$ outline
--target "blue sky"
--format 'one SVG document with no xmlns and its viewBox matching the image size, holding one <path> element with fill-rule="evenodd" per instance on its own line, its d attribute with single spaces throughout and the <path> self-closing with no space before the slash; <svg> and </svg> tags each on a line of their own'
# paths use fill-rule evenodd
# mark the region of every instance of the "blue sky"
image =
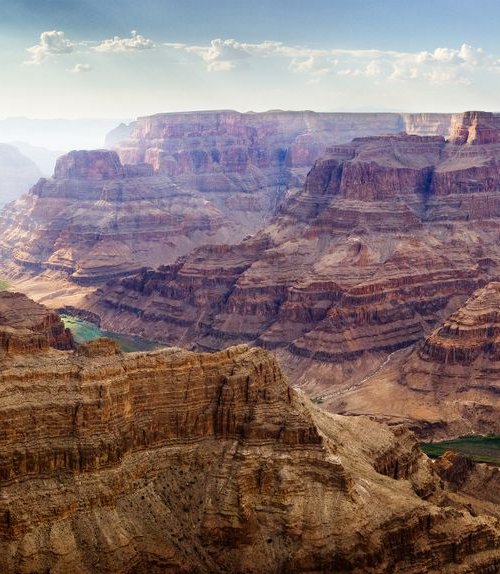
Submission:
<svg viewBox="0 0 500 574">
<path fill-rule="evenodd" d="M 500 84 L 500 0 L 245 0 L 78 0 L 0 0 L 0 117 L 21 115 L 33 117 L 132 117 L 164 111 L 224 108 L 244 110 L 287 109 L 315 109 L 319 111 L 461 111 L 467 109 L 500 110 L 498 99 Z"/>
</svg>

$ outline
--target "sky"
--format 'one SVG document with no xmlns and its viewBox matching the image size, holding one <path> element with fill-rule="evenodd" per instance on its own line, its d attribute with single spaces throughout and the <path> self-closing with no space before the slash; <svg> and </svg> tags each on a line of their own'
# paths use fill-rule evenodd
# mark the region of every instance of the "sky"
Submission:
<svg viewBox="0 0 500 574">
<path fill-rule="evenodd" d="M 132 118 L 161 112 L 212 109 L 235 109 L 240 111 L 278 109 L 329 111 L 368 111 L 455 112 L 473 109 L 499 111 L 500 77 L 500 0 L 78 0 L 0 0 L 0 118 L 23 116 L 38 118 Z"/>
</svg>

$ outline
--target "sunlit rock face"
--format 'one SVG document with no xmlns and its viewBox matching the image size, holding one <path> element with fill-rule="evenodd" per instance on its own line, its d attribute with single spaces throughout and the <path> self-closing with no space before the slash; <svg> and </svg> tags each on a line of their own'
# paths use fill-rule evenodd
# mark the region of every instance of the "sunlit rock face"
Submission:
<svg viewBox="0 0 500 574">
<path fill-rule="evenodd" d="M 8 272 L 26 271 L 36 275 L 48 270 L 62 271 L 74 281 L 93 285 L 107 278 L 143 268 L 172 263 L 180 256 L 201 245 L 237 243 L 250 234 L 256 233 L 272 219 L 288 196 L 300 190 L 308 171 L 327 146 L 363 134 L 394 133 L 406 128 L 417 132 L 446 133 L 451 129 L 453 116 L 432 115 L 364 114 L 319 114 L 312 112 L 270 112 L 259 114 L 242 114 L 228 111 L 157 115 L 141 119 L 131 126 L 119 126 L 108 138 L 118 151 L 101 150 L 72 152 L 58 159 L 52 178 L 42 179 L 21 199 L 4 214 L 0 221 L 0 246 L 4 260 L 18 267 Z"/>
<path fill-rule="evenodd" d="M 217 246 L 199 250 L 173 265 L 146 271 L 109 285 L 87 303 L 117 330 L 126 325 L 140 332 L 177 344 L 195 345 L 204 349 L 216 349 L 242 342 L 251 342 L 283 353 L 288 362 L 317 361 L 337 366 L 325 384 L 335 384 L 367 375 L 391 353 L 420 341 L 473 292 L 499 273 L 498 219 L 500 215 L 500 144 L 447 142 L 442 136 L 399 135 L 358 138 L 349 144 L 331 146 L 308 174 L 303 190 L 289 198 L 271 224 L 260 233 L 235 246 Z M 468 125 L 470 114 L 463 114 L 463 124 Z"/>
<path fill-rule="evenodd" d="M 234 226 L 207 200 L 192 192 L 181 189 L 164 176 L 154 174 L 149 164 L 122 165 L 116 153 L 105 150 L 71 152 L 58 159 L 52 179 L 42 179 L 25 194 L 0 215 L 0 246 L 6 266 L 35 274 L 48 270 L 62 271 L 75 282 L 93 284 L 112 276 L 172 261 L 201 244 L 219 243 L 233 240 Z"/>
<path fill-rule="evenodd" d="M 494 481 L 485 489 L 486 475 L 467 467 L 463 493 L 451 482 L 459 475 L 443 462 L 438 467 L 444 479 L 435 473 L 432 462 L 421 452 L 412 434 L 401 428 L 392 429 L 363 417 L 351 418 L 325 414 L 288 385 L 271 353 L 243 345 L 212 354 L 198 354 L 175 348 L 123 355 L 110 339 L 101 339 L 64 351 L 49 345 L 32 347 L 28 344 L 38 321 L 23 314 L 50 317 L 45 332 L 50 332 L 58 317 L 20 295 L 0 293 L 1 330 L 12 328 L 25 343 L 7 351 L 0 341 L 0 570 L 6 574 L 54 571 L 88 573 L 98 572 L 121 574 L 128 572 L 349 572 L 425 574 L 444 572 L 489 574 L 500 560 L 498 519 L 488 503 L 498 491 Z M 472 477 L 477 488 L 470 494 Z"/>
</svg>

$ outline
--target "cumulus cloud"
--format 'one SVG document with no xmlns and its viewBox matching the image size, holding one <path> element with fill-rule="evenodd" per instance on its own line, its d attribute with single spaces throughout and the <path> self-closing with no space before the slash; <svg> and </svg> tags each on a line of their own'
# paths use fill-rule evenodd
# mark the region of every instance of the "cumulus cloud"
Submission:
<svg viewBox="0 0 500 574">
<path fill-rule="evenodd" d="M 193 53 L 199 56 L 206 62 L 208 71 L 215 72 L 222 72 L 232 70 L 252 55 L 250 50 L 248 49 L 249 45 L 238 42 L 233 39 L 221 40 L 223 39 L 214 39 L 209 46 L 181 46 L 189 53 Z"/>
<path fill-rule="evenodd" d="M 128 52 L 148 50 L 152 49 L 156 47 L 155 43 L 150 39 L 138 33 L 134 30 L 131 31 L 131 36 L 123 38 L 116 36 L 113 38 L 104 40 L 93 49 L 98 52 Z"/>
<path fill-rule="evenodd" d="M 186 51 L 201 58 L 210 72 L 227 72 L 261 58 L 280 58 L 288 62 L 288 69 L 292 72 L 308 76 L 309 81 L 318 82 L 322 77 L 332 74 L 340 76 L 363 77 L 381 80 L 396 80 L 407 81 L 420 80 L 435 84 L 467 84 L 478 69 L 500 70 L 500 63 L 480 49 L 465 43 L 458 48 L 441 47 L 431 51 L 407 52 L 376 50 L 315 49 L 301 46 L 293 46 L 274 41 L 267 41 L 259 43 L 246 43 L 233 39 L 218 39 L 211 40 L 210 45 L 202 46 L 179 44 L 164 44 L 168 47 Z"/>
<path fill-rule="evenodd" d="M 74 66 L 71 71 L 74 73 L 83 73 L 90 72 L 93 68 L 88 64 L 83 63 L 79 63 Z"/>
<path fill-rule="evenodd" d="M 28 52 L 32 58 L 26 63 L 39 64 L 51 55 L 62 54 L 67 54 L 73 52 L 76 44 L 67 38 L 66 37 L 64 32 L 52 30 L 54 31 L 46 31 L 41 33 L 40 40 L 38 44 L 27 49 Z"/>
</svg>

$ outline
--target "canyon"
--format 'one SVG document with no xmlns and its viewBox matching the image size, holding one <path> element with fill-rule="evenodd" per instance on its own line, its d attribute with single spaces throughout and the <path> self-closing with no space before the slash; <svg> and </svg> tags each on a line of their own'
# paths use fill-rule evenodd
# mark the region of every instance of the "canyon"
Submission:
<svg viewBox="0 0 500 574">
<path fill-rule="evenodd" d="M 243 114 L 230 111 L 163 114 L 142 118 L 129 126 L 123 124 L 108 135 L 107 141 L 116 151 L 75 151 L 59 158 L 52 178 L 43 178 L 25 195 L 0 216 L 0 254 L 14 266 L 7 271 L 11 275 L 60 272 L 79 284 L 96 284 L 113 276 L 170 263 L 201 245 L 236 243 L 266 226 L 290 193 L 300 192 L 308 170 L 327 145 L 348 140 L 356 134 L 395 133 L 403 129 L 415 132 L 450 134 L 454 120 L 452 114 L 323 114 L 311 112 L 272 112 Z"/>
<path fill-rule="evenodd" d="M 399 130 L 402 117 L 382 114 L 357 118 L 327 114 L 275 112 L 242 115 L 231 111 L 157 115 L 141 119 L 129 129 L 121 125 L 114 151 L 73 152 L 59 159 L 53 179 L 43 180 L 0 216 L 2 269 L 10 277 L 29 277 L 16 285 L 57 309 L 69 303 L 96 313 L 105 329 L 132 333 L 192 350 L 212 352 L 247 342 L 273 351 L 291 381 L 331 412 L 368 415 L 392 424 L 404 423 L 424 438 L 497 431 L 498 393 L 494 384 L 475 383 L 465 392 L 470 371 L 463 370 L 461 387 L 445 380 L 451 367 L 447 345 L 433 344 L 433 333 L 474 294 L 499 275 L 498 218 L 500 214 L 500 116 L 480 111 L 450 116 L 407 116 L 405 126 L 421 134 L 397 133 L 356 137 L 350 143 L 329 145 L 310 170 L 301 189 L 289 183 L 268 224 L 269 203 L 259 224 L 265 227 L 237 243 L 240 213 L 231 219 L 227 203 L 239 194 L 212 187 L 211 178 L 260 169 L 269 175 L 283 159 L 288 175 L 298 182 L 310 159 L 300 142 L 306 128 L 317 145 L 352 135 L 365 122 L 366 131 L 387 129 L 388 117 Z M 489 350 L 484 369 L 489 370 L 494 357 Z M 253 197 L 266 189 L 241 192 Z M 473 339 L 491 326 L 473 331 Z M 286 140 L 280 123 L 288 125 Z M 63 276 L 67 282 L 54 289 Z"/>
<path fill-rule="evenodd" d="M 274 572 L 433 573 L 484 574 L 498 570 L 500 562 L 499 489 L 498 472 L 449 455 L 434 464 L 421 452 L 412 434 L 402 427 L 389 428 L 365 417 L 344 417 L 319 410 L 301 392 L 290 388 L 270 352 L 241 345 L 210 354 L 167 348 L 144 353 L 122 354 L 113 342 L 104 338 L 77 346 L 55 313 L 19 294 L 2 292 L 0 296 L 0 510 L 0 569 L 7 574 L 39 572 L 115 573 L 134 572 Z"/>
<path fill-rule="evenodd" d="M 119 330 L 122 324 L 147 337 L 206 351 L 246 342 L 274 350 L 292 381 L 330 409 L 351 413 L 343 395 L 369 383 L 372 399 L 377 390 L 376 383 L 389 368 L 399 373 L 399 361 L 466 301 L 473 292 L 499 275 L 498 220 L 500 213 L 498 115 L 471 111 L 461 116 L 447 140 L 439 135 L 423 136 L 403 134 L 357 138 L 349 144 L 332 146 L 314 165 L 301 192 L 291 194 L 271 223 L 257 234 L 234 246 L 213 246 L 200 249 L 174 263 L 117 280 L 89 296 L 85 304 L 102 318 L 108 328 Z M 475 416 L 467 415 L 457 424 L 439 412 L 442 433 L 453 429 L 485 431 Z M 424 433 L 433 428 L 440 391 L 434 398 L 434 408 L 414 429 Z M 424 410 L 413 395 L 413 405 Z"/>
</svg>

